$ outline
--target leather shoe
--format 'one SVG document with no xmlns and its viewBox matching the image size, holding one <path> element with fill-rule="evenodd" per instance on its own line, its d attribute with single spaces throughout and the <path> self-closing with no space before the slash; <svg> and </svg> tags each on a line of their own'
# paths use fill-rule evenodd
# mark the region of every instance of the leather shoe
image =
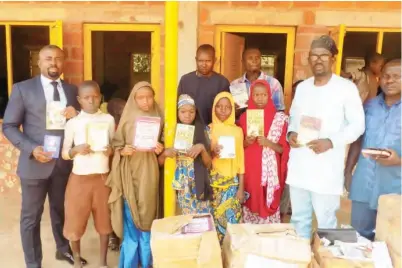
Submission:
<svg viewBox="0 0 402 268">
<path fill-rule="evenodd" d="M 66 261 L 72 265 L 74 265 L 74 258 L 71 251 L 70 251 L 63 253 L 59 251 L 56 251 L 56 256 L 54 257 L 58 260 Z M 80 257 L 81 263 L 82 265 L 86 265 L 87 263 L 87 262 L 84 258 Z"/>
</svg>

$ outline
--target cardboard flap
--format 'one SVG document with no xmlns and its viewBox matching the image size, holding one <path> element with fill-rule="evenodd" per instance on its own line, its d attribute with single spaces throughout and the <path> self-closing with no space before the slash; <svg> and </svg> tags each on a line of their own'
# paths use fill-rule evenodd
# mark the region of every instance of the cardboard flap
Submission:
<svg viewBox="0 0 402 268">
<path fill-rule="evenodd" d="M 175 216 L 153 221 L 153 223 L 151 229 L 153 234 L 157 233 L 172 234 L 179 232 L 180 232 L 181 228 L 190 223 L 194 216 L 190 215 L 186 215 L 184 216 Z"/>
</svg>

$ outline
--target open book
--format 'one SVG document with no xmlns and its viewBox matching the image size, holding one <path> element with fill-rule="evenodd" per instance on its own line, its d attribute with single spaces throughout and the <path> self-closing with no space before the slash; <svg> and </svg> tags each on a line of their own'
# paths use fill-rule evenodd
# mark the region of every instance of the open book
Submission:
<svg viewBox="0 0 402 268">
<path fill-rule="evenodd" d="M 178 150 L 179 152 L 186 153 L 193 145 L 195 126 L 191 125 L 183 124 L 177 124 L 176 128 L 176 132 L 174 144 L 174 149 Z"/>
<path fill-rule="evenodd" d="M 89 144 L 92 151 L 105 151 L 109 143 L 109 127 L 108 123 L 102 122 L 91 122 L 87 124 L 86 129 L 86 138 L 87 144 Z"/>
<path fill-rule="evenodd" d="M 135 132 L 134 139 L 133 143 L 135 148 L 140 151 L 149 151 L 155 149 L 158 141 L 160 130 L 161 119 L 158 117 L 137 117 L 135 124 Z"/>
</svg>

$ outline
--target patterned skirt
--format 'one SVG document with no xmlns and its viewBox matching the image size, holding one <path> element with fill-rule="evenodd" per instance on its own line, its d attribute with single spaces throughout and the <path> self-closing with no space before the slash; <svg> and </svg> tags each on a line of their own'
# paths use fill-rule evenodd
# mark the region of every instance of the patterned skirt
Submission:
<svg viewBox="0 0 402 268">
<path fill-rule="evenodd" d="M 243 206 L 243 217 L 242 221 L 243 223 L 260 224 L 266 224 L 277 223 L 281 223 L 280 212 L 279 208 L 273 215 L 272 215 L 265 218 L 260 217 L 258 214 L 252 212 L 245 206 Z"/>
<path fill-rule="evenodd" d="M 212 186 L 214 197 L 212 204 L 214 220 L 219 240 L 221 244 L 226 233 L 227 223 L 235 224 L 239 224 L 241 217 L 241 206 L 240 202 L 236 197 L 239 182 L 237 177 L 224 177 L 217 174 L 212 174 Z"/>
</svg>

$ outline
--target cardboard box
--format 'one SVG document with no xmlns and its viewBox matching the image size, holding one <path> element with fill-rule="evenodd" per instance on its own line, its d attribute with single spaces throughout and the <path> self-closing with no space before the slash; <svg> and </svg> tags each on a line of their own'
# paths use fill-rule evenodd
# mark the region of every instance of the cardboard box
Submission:
<svg viewBox="0 0 402 268">
<path fill-rule="evenodd" d="M 402 245 L 401 240 L 401 215 L 402 195 L 391 194 L 387 195 L 380 196 L 378 210 L 376 226 L 376 240 L 385 241 L 387 244 L 392 261 L 395 268 L 400 268 L 401 266 L 402 253 L 401 250 Z"/>
<path fill-rule="evenodd" d="M 223 244 L 223 251 L 224 267 L 229 268 L 254 268 L 277 267 L 307 268 L 310 264 L 312 255 L 309 240 L 301 238 L 297 236 L 294 227 L 290 224 L 263 224 L 259 225 L 247 224 L 228 224 L 227 231 Z"/>
<path fill-rule="evenodd" d="M 153 268 L 222 268 L 222 259 L 220 246 L 211 214 L 204 214 L 202 215 L 185 215 L 170 217 L 154 221 L 151 230 L 151 246 L 153 258 Z M 205 218 L 210 223 L 206 228 L 204 223 L 200 224 L 201 219 L 203 223 Z"/>
</svg>

